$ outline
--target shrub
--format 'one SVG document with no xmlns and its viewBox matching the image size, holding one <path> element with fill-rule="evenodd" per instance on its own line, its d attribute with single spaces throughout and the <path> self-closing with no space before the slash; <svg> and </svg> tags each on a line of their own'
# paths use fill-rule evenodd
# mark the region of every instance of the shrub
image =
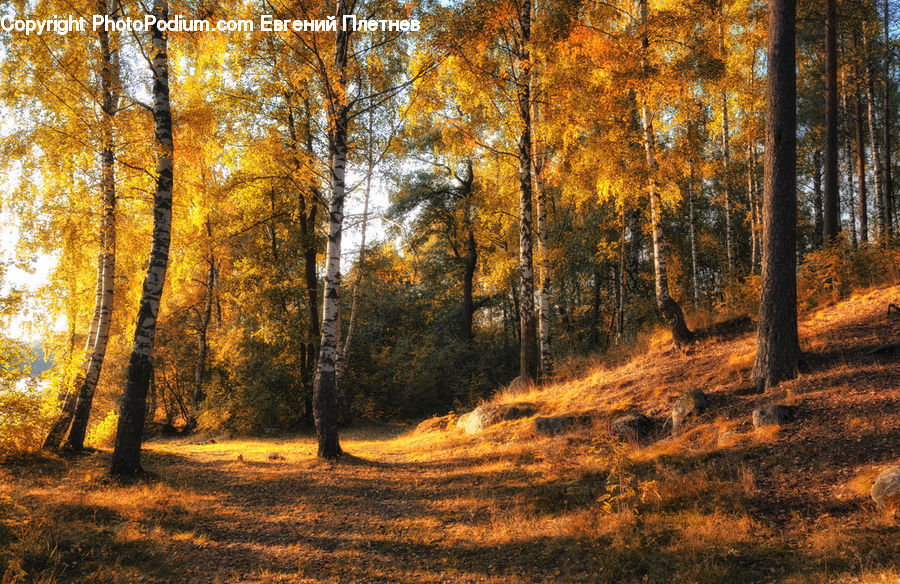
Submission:
<svg viewBox="0 0 900 584">
<path fill-rule="evenodd" d="M 118 420 L 118 413 L 111 409 L 104 418 L 90 427 L 87 433 L 86 442 L 95 447 L 112 447 L 115 441 L 115 437 Z"/>
</svg>

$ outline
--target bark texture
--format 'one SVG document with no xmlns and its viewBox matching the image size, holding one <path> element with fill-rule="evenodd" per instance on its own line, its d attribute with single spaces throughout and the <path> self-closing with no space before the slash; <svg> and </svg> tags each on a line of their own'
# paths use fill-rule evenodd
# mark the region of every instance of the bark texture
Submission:
<svg viewBox="0 0 900 584">
<path fill-rule="evenodd" d="M 131 355 L 129 360 L 126 385 L 121 406 L 111 464 L 111 474 L 126 476 L 142 472 L 140 455 L 148 389 L 152 370 L 152 356 L 159 309 L 168 263 L 168 256 L 171 237 L 173 175 L 173 134 L 169 92 L 167 48 L 167 35 L 155 28 L 152 35 L 153 103 L 157 165 L 156 170 L 156 189 L 154 195 L 154 217 L 150 255 L 141 295 Z M 160 21 L 168 18 L 168 0 L 154 0 L 153 13 Z"/>
<path fill-rule="evenodd" d="M 519 32 L 516 49 L 517 71 L 517 96 L 521 130 L 518 147 L 520 208 L 519 239 L 520 313 L 520 376 L 527 381 L 534 381 L 538 380 L 540 356 L 538 351 L 537 324 L 535 316 L 532 229 L 532 183 L 531 166 L 532 148 L 531 133 L 530 58 L 528 47 L 531 34 L 531 0 L 523 0 L 520 6 L 519 21 Z"/>
<path fill-rule="evenodd" d="M 552 375 L 553 365 L 551 325 L 551 286 L 550 257 L 548 247 L 548 204 L 543 175 L 546 152 L 543 141 L 538 138 L 533 145 L 533 183 L 537 208 L 537 228 L 539 271 L 539 330 L 541 369 L 543 375 L 548 376 Z M 540 120 L 540 109 L 536 101 L 533 104 L 533 113 L 532 122 L 536 125 Z"/>
<path fill-rule="evenodd" d="M 346 96 L 347 80 L 346 70 L 350 31 L 339 26 L 335 32 L 334 75 L 335 88 L 330 88 L 328 103 L 331 122 L 330 137 L 331 163 L 331 200 L 329 205 L 322 326 L 322 333 L 313 392 L 313 410 L 318 442 L 318 457 L 328 459 L 336 459 L 342 455 L 338 431 L 338 406 L 336 380 L 336 369 L 340 340 L 340 293 L 341 277 L 340 268 L 347 149 L 348 108 Z M 340 23 L 347 12 L 346 0 L 337 0 L 336 19 Z"/>
<path fill-rule="evenodd" d="M 102 98 L 101 153 L 101 188 L 103 196 L 102 241 L 102 268 L 100 308 L 90 358 L 83 382 L 79 388 L 68 433 L 65 442 L 65 447 L 79 452 L 83 447 L 94 395 L 100 376 L 108 342 L 113 309 L 116 260 L 116 194 L 115 149 L 113 122 L 119 107 L 120 86 L 118 52 L 114 41 L 106 30 L 101 28 L 98 32 L 101 60 L 101 94 Z M 117 18 L 118 9 L 116 0 L 98 0 L 98 10 Z"/>
<path fill-rule="evenodd" d="M 766 139 L 764 166 L 763 222 L 763 255 L 757 351 L 752 377 L 757 391 L 763 391 L 797 375 L 797 364 L 800 353 L 797 326 L 796 268 L 796 100 L 795 33 L 796 7 L 795 0 L 770 0 L 769 7 Z"/>
</svg>

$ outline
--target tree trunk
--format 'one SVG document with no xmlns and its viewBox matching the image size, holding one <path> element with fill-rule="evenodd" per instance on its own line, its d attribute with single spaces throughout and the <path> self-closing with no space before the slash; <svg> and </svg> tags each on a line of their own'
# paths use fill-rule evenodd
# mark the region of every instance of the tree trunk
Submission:
<svg viewBox="0 0 900 584">
<path fill-rule="evenodd" d="M 838 182 L 838 126 L 837 49 L 836 45 L 837 31 L 836 0 L 825 0 L 825 15 L 826 19 L 825 36 L 825 135 L 824 202 L 824 237 L 827 246 L 836 242 L 840 231 L 840 212 Z"/>
<path fill-rule="evenodd" d="M 329 100 L 331 167 L 331 186 L 332 194 L 329 210 L 322 325 L 322 333 L 313 394 L 313 409 L 318 442 L 318 457 L 326 459 L 336 459 L 342 455 L 338 432 L 338 410 L 336 380 L 336 362 L 340 348 L 340 291 L 341 277 L 340 266 L 347 153 L 348 108 L 346 96 L 347 80 L 346 69 L 350 31 L 338 26 L 335 32 L 335 56 L 334 69 L 336 89 L 329 88 Z M 342 23 L 346 8 L 346 0 L 337 0 L 336 21 Z"/>
<path fill-rule="evenodd" d="M 882 159 L 876 131 L 876 118 L 874 96 L 875 96 L 872 69 L 872 56 L 867 35 L 862 34 L 865 51 L 865 64 L 864 69 L 866 89 L 867 113 L 867 118 L 870 148 L 872 157 L 873 171 L 872 175 L 875 189 L 875 202 L 877 238 L 881 242 L 885 241 L 885 215 Z"/>
<path fill-rule="evenodd" d="M 655 286 L 657 306 L 664 320 L 671 330 L 674 344 L 679 348 L 692 341 L 694 335 L 685 324 L 683 312 L 679 304 L 669 295 L 666 261 L 666 243 L 662 228 L 662 201 L 656 184 L 655 173 L 658 167 L 655 157 L 655 141 L 651 111 L 645 95 L 641 95 L 643 138 L 648 175 L 648 189 L 650 197 L 650 205 L 655 275 Z M 640 5 L 642 32 L 641 36 L 642 50 L 641 67 L 645 76 L 648 67 L 647 56 L 649 45 L 647 30 L 647 0 L 641 0 Z"/>
<path fill-rule="evenodd" d="M 463 298 L 461 322 L 461 337 L 464 343 L 469 343 L 474 339 L 473 327 L 474 309 L 473 290 L 474 276 L 477 265 L 477 247 L 473 229 L 470 219 L 470 200 L 474 178 L 471 160 L 467 160 L 466 173 L 462 181 L 461 190 L 462 196 L 466 202 L 466 222 L 468 229 L 466 244 L 466 251 L 463 278 Z"/>
<path fill-rule="evenodd" d="M 691 274 L 692 280 L 693 302 L 694 309 L 699 308 L 701 296 L 700 294 L 699 279 L 698 253 L 697 246 L 696 221 L 694 206 L 694 184 L 694 165 L 691 161 L 688 194 L 689 216 L 689 232 L 691 251 Z"/>
<path fill-rule="evenodd" d="M 101 136 L 102 141 L 101 160 L 102 164 L 101 179 L 104 207 L 102 247 L 103 269 L 100 313 L 90 359 L 82 385 L 79 389 L 65 446 L 75 451 L 83 449 L 85 435 L 89 420 L 94 393 L 100 376 L 108 342 L 113 309 L 116 256 L 116 195 L 115 150 L 113 121 L 119 106 L 119 70 L 118 53 L 107 31 L 101 28 L 98 33 L 102 62 L 101 66 L 102 106 L 103 114 Z M 118 13 L 116 0 L 107 4 L 106 0 L 99 0 L 97 9 L 116 18 Z"/>
<path fill-rule="evenodd" d="M 463 284 L 463 307 L 462 314 L 461 335 L 463 342 L 469 343 L 474 339 L 473 326 L 474 309 L 473 292 L 473 285 L 474 275 L 477 264 L 477 249 L 473 231 L 469 230 L 467 238 L 465 265 Z"/>
<path fill-rule="evenodd" d="M 723 156 L 723 185 L 725 204 L 726 242 L 727 276 L 730 286 L 735 274 L 734 245 L 734 233 L 732 217 L 732 201 L 730 167 L 730 143 L 728 113 L 727 92 L 723 91 L 722 97 L 723 132 L 722 136 Z M 723 52 L 724 50 L 724 37 L 723 39 Z"/>
<path fill-rule="evenodd" d="M 751 141 L 748 140 L 747 178 L 748 184 L 748 195 L 750 226 L 751 252 L 750 273 L 755 275 L 759 256 L 759 249 L 757 245 L 757 236 L 759 221 L 756 205 L 757 197 L 754 178 L 755 168 L 755 158 L 754 147 Z"/>
<path fill-rule="evenodd" d="M 530 77 L 530 57 L 528 47 L 531 29 L 531 0 L 523 0 L 520 6 L 516 61 L 518 66 L 517 95 L 521 132 L 518 147 L 520 204 L 519 257 L 520 295 L 519 301 L 520 325 L 520 377 L 527 381 L 537 381 L 539 373 L 539 356 L 537 338 L 537 325 L 535 317 L 532 236 L 531 120 Z"/>
<path fill-rule="evenodd" d="M 551 262 L 548 246 L 548 213 L 545 187 L 543 177 L 543 171 L 546 160 L 545 144 L 535 132 L 536 139 L 533 149 L 533 166 L 535 197 L 537 207 L 539 275 L 539 330 L 541 365 L 542 374 L 547 378 L 552 374 L 553 364 L 553 358 L 551 342 Z M 533 122 L 535 126 L 540 120 L 540 110 L 537 101 L 533 101 Z"/>
<path fill-rule="evenodd" d="M 599 344 L 599 331 L 600 311 L 601 289 L 601 275 L 599 269 L 595 268 L 593 275 L 592 306 L 591 313 L 590 343 L 592 349 L 596 349 Z M 618 283 L 620 279 L 619 268 L 618 264 L 613 264 L 610 269 L 611 273 L 614 292 L 614 300 L 616 309 L 613 315 L 613 330 L 614 338 L 617 338 L 620 334 L 618 327 L 619 320 L 618 316 L 619 296 L 620 289 Z"/>
<path fill-rule="evenodd" d="M 117 475 L 131 475 L 142 472 L 140 456 L 149 380 L 152 369 L 152 356 L 161 297 L 167 269 L 171 235 L 173 172 L 173 134 L 168 82 L 167 35 L 154 27 L 152 35 L 152 66 L 154 77 L 152 89 L 157 161 L 157 175 L 154 199 L 154 218 L 151 250 L 139 306 L 132 350 L 127 372 L 127 381 L 121 406 L 111 464 L 111 473 Z M 168 0 L 154 0 L 153 11 L 158 20 L 166 20 L 168 16 Z"/>
<path fill-rule="evenodd" d="M 725 205 L 727 277 L 729 286 L 735 276 L 734 243 L 734 237 L 732 215 L 732 200 L 730 166 L 730 146 L 728 100 L 727 90 L 723 88 L 721 97 L 722 101 L 722 137 L 723 159 L 723 177 L 722 184 L 724 193 Z M 727 61 L 727 53 L 725 41 L 726 37 L 726 28 L 724 11 L 725 3 L 721 2 L 719 6 L 720 57 L 723 63 Z"/>
<path fill-rule="evenodd" d="M 815 240 L 817 248 L 822 248 L 824 244 L 823 204 L 822 191 L 822 173 L 821 150 L 817 148 L 813 153 L 813 200 L 815 224 Z"/>
<path fill-rule="evenodd" d="M 855 109 L 854 114 L 857 183 L 858 187 L 859 222 L 859 234 L 860 242 L 864 243 L 868 242 L 868 218 L 865 155 L 865 147 L 863 123 L 863 106 L 861 96 L 861 76 L 859 67 L 857 63 L 854 68 L 854 101 Z M 858 42 L 856 33 L 853 35 L 853 48 L 857 48 Z"/>
<path fill-rule="evenodd" d="M 97 281 L 95 297 L 95 308 L 86 339 L 80 371 L 64 395 L 60 411 L 50 428 L 42 446 L 43 450 L 58 450 L 71 424 L 74 415 L 78 393 L 83 385 L 85 373 L 89 364 L 92 351 L 100 318 L 103 293 L 103 286 L 104 248 L 103 239 L 106 231 L 104 223 L 106 213 L 101 221 L 99 238 L 100 242 L 100 250 L 98 254 L 98 260 Z"/>
<path fill-rule="evenodd" d="M 149 389 L 148 406 L 145 418 L 145 423 L 151 423 L 155 420 L 155 416 L 158 405 L 158 395 L 155 376 L 155 371 L 152 359 L 151 361 L 149 384 Z"/>
<path fill-rule="evenodd" d="M 853 248 L 857 248 L 858 244 L 856 225 L 856 206 L 854 202 L 854 175 L 855 171 L 854 164 L 854 150 L 850 124 L 849 123 L 844 126 L 844 137 L 846 158 L 847 182 L 847 195 L 846 199 L 849 216 L 850 237 Z M 844 78 L 842 74 L 842 81 L 841 106 L 844 119 L 850 120 L 849 109 L 847 102 L 847 93 L 846 86 L 843 82 Z"/>
<path fill-rule="evenodd" d="M 308 322 L 307 339 L 305 346 L 306 354 L 303 360 L 305 366 L 301 372 L 307 392 L 304 397 L 305 414 L 309 422 L 313 422 L 312 396 L 320 336 L 318 297 L 316 226 L 320 195 L 319 189 L 314 182 L 309 184 L 310 200 L 308 204 L 302 193 L 298 198 L 298 211 L 304 261 L 304 277 L 307 293 Z M 310 156 L 314 156 L 310 101 L 307 95 L 304 99 L 304 126 L 306 151 Z M 289 107 L 289 125 L 292 135 L 292 141 L 296 143 L 296 138 L 292 111 Z"/>
<path fill-rule="evenodd" d="M 615 343 L 617 346 L 622 343 L 624 335 L 624 320 L 626 289 L 626 230 L 627 214 L 623 205 L 621 220 L 622 222 L 620 238 L 620 244 L 616 288 L 616 330 Z"/>
<path fill-rule="evenodd" d="M 888 0 L 884 0 L 884 42 L 885 46 L 884 65 L 883 115 L 882 117 L 884 154 L 884 182 L 885 232 L 889 237 L 893 237 L 893 226 L 894 206 L 892 172 L 891 110 L 891 94 L 890 73 L 891 55 L 889 29 L 889 7 Z"/>
<path fill-rule="evenodd" d="M 350 317 L 347 330 L 342 349 L 339 353 L 336 368 L 336 385 L 339 409 L 339 419 L 346 424 L 350 419 L 350 400 L 346 383 L 346 373 L 349 353 L 356 324 L 359 289 L 363 277 L 366 252 L 366 239 L 372 176 L 374 169 L 373 135 L 374 127 L 373 109 L 370 108 L 368 114 L 367 149 L 366 155 L 367 169 L 363 216 L 361 227 L 361 240 L 356 269 L 357 271 L 351 294 L 351 304 Z"/>
<path fill-rule="evenodd" d="M 207 335 L 212 313 L 213 298 L 215 279 L 215 256 L 212 247 L 212 229 L 210 220 L 207 215 L 206 224 L 207 237 L 210 243 L 207 260 L 208 266 L 205 283 L 204 304 L 199 316 L 198 329 L 198 349 L 194 375 L 194 388 L 192 398 L 192 419 L 196 424 L 196 417 L 199 411 L 199 406 L 203 399 L 203 385 L 205 374 L 205 367 L 208 350 Z"/>
<path fill-rule="evenodd" d="M 769 7 L 766 136 L 764 167 L 763 236 L 763 254 L 760 307 L 756 358 L 752 374 L 754 386 L 760 392 L 797 376 L 797 364 L 800 354 L 797 326 L 796 268 L 796 137 L 795 0 L 769 0 Z"/>
</svg>

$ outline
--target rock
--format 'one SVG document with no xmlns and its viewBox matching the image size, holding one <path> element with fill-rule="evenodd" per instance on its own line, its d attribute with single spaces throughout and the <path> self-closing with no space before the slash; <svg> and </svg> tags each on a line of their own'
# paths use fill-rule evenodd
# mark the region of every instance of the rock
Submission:
<svg viewBox="0 0 900 584">
<path fill-rule="evenodd" d="M 535 417 L 534 424 L 534 432 L 540 435 L 553 436 L 565 433 L 571 429 L 577 420 L 572 416 L 565 416 L 543 417 Z"/>
<path fill-rule="evenodd" d="M 892 513 L 896 513 L 900 512 L 900 464 L 886 469 L 878 475 L 871 490 L 871 496 L 878 507 Z"/>
<path fill-rule="evenodd" d="M 418 424 L 414 432 L 417 433 L 423 433 L 441 431 L 445 430 L 449 426 L 450 420 L 450 416 L 442 416 L 438 417 L 433 417 L 425 420 Z"/>
<path fill-rule="evenodd" d="M 708 401 L 705 393 L 698 389 L 694 389 L 679 398 L 676 402 L 671 415 L 672 426 L 674 431 L 679 428 L 686 418 L 693 416 L 698 416 L 708 408 Z"/>
<path fill-rule="evenodd" d="M 790 406 L 771 404 L 767 404 L 754 409 L 752 413 L 752 420 L 754 427 L 759 428 L 772 425 L 782 425 L 793 420 L 795 415 L 795 408 Z"/>
<path fill-rule="evenodd" d="M 655 425 L 652 419 L 642 414 L 629 414 L 618 417 L 611 421 L 610 426 L 610 433 L 625 439 L 642 439 L 647 437 L 653 430 Z"/>
<path fill-rule="evenodd" d="M 468 419 L 472 412 L 470 412 L 462 415 L 458 418 L 455 425 L 459 429 L 464 430 L 466 426 Z"/>
<path fill-rule="evenodd" d="M 465 432 L 469 434 L 475 434 L 483 430 L 487 427 L 502 421 L 506 421 L 518 419 L 532 415 L 538 410 L 534 404 L 526 403 L 500 404 L 488 403 L 478 407 L 470 413 L 466 415 L 463 425 Z"/>
</svg>

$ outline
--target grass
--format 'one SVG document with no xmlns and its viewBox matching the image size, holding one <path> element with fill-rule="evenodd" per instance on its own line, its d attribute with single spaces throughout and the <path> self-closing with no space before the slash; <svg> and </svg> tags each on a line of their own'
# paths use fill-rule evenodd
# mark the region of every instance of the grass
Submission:
<svg viewBox="0 0 900 584">
<path fill-rule="evenodd" d="M 866 355 L 867 348 L 900 338 L 900 322 L 883 318 L 883 307 L 900 295 L 895 287 L 867 291 L 813 314 L 802 322 L 810 369 L 768 396 L 745 393 L 752 361 L 753 333 L 703 340 L 686 355 L 671 350 L 658 333 L 649 333 L 633 356 L 614 363 L 596 359 L 560 374 L 555 384 L 498 392 L 497 401 L 538 403 L 542 414 L 587 413 L 595 423 L 571 434 L 549 438 L 534 435 L 531 418 L 504 422 L 471 437 L 455 427 L 422 431 L 396 426 L 344 430 L 341 443 L 350 456 L 336 465 L 317 461 L 311 436 L 214 441 L 195 438 L 152 442 L 145 450 L 146 479 L 123 483 L 106 479 L 107 450 L 76 458 L 33 456 L 0 465 L 0 553 L 3 582 L 259 582 L 585 582 L 849 584 L 899 582 L 900 530 L 895 519 L 878 512 L 867 493 L 878 471 L 900 460 L 900 369 L 894 358 Z M 666 428 L 652 440 L 621 443 L 607 434 L 608 419 L 625 411 L 638 411 L 662 420 L 680 393 L 697 386 L 709 394 L 713 410 L 673 436 Z M 798 422 L 754 431 L 749 417 L 754 406 L 774 400 L 798 406 Z"/>
</svg>

